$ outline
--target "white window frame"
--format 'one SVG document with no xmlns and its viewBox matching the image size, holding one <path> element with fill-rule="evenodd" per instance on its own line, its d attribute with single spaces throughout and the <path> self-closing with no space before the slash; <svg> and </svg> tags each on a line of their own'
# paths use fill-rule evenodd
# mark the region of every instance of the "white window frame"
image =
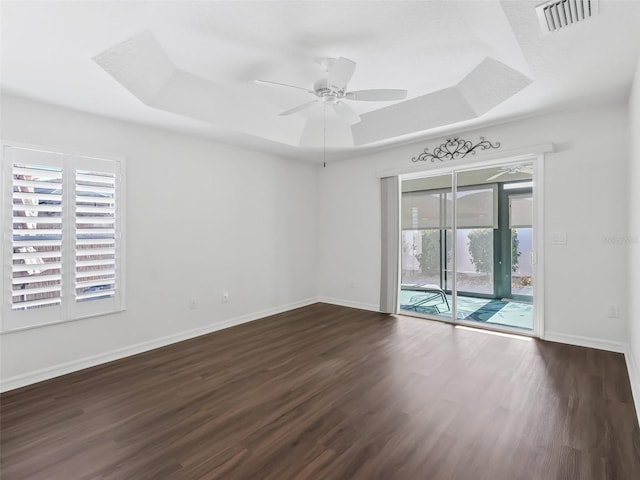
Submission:
<svg viewBox="0 0 640 480">
<path fill-rule="evenodd" d="M 0 211 L 0 222 L 3 234 L 0 240 L 0 260 L 2 267 L 2 275 L 0 279 L 0 333 L 4 333 L 103 315 L 112 314 L 126 309 L 125 296 L 126 289 L 125 274 L 126 259 L 125 250 L 126 203 L 125 172 L 124 158 L 119 157 L 72 152 L 53 147 L 6 141 L 0 141 L 1 156 Z M 62 247 L 61 251 L 62 273 L 62 296 L 60 305 L 50 306 L 28 310 L 12 310 L 13 201 L 13 162 L 7 153 L 10 148 L 25 150 L 36 156 L 41 156 L 42 164 L 49 165 L 60 162 L 63 170 L 62 219 Z M 112 171 L 115 175 L 116 208 L 115 213 L 116 236 L 115 241 L 116 260 L 115 265 L 115 292 L 113 296 L 79 303 L 75 297 L 75 268 L 76 264 L 75 219 L 75 191 L 76 170 L 99 171 Z M 53 158 L 52 163 L 48 163 L 47 157 Z"/>
</svg>

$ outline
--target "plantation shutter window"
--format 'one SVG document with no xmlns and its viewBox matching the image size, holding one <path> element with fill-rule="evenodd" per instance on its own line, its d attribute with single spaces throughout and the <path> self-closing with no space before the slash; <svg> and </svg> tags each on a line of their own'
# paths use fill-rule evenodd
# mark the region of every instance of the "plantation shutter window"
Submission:
<svg viewBox="0 0 640 480">
<path fill-rule="evenodd" d="M 2 290 L 2 330 L 12 330 L 118 311 L 123 308 L 122 281 L 120 273 L 122 268 L 122 233 L 121 161 L 100 159 L 3 144 L 2 221 L 4 236 L 2 240 L 2 258 L 4 271 Z"/>
<path fill-rule="evenodd" d="M 120 203 L 118 187 L 117 163 L 95 158 L 77 157 L 73 170 L 74 188 L 73 215 L 74 258 L 73 279 L 73 304 L 68 307 L 75 315 L 82 316 L 109 312 L 117 309 L 119 302 L 121 276 L 119 266 L 119 243 L 120 227 L 118 207 Z"/>
</svg>

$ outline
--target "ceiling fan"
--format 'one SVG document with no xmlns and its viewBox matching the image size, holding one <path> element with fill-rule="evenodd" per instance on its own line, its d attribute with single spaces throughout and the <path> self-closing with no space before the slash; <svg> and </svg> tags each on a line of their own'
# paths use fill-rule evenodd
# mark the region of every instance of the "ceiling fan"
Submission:
<svg viewBox="0 0 640 480">
<path fill-rule="evenodd" d="M 348 83 L 355 71 L 356 63 L 344 57 L 322 59 L 321 64 L 327 73 L 326 77 L 321 78 L 313 84 L 312 89 L 276 82 L 264 80 L 255 80 L 256 84 L 273 85 L 303 90 L 315 96 L 315 99 L 280 113 L 280 116 L 290 115 L 308 108 L 317 103 L 333 107 L 337 115 L 351 125 L 360 121 L 360 116 L 349 106 L 344 102 L 345 100 L 358 101 L 391 101 L 405 99 L 408 91 L 399 89 L 376 89 L 353 91 L 346 91 Z"/>
<path fill-rule="evenodd" d="M 516 165 L 506 166 L 500 167 L 498 173 L 486 179 L 486 181 L 491 181 L 496 179 L 503 175 L 508 174 L 510 175 L 518 173 L 523 173 L 533 175 L 533 166 L 528 164 L 529 165 Z"/>
</svg>

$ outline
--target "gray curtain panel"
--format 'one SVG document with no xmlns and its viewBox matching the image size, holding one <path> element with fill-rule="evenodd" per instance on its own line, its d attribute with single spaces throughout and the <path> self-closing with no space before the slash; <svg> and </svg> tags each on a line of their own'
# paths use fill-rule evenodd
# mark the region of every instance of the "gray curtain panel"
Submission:
<svg viewBox="0 0 640 480">
<path fill-rule="evenodd" d="M 381 279 L 380 312 L 393 314 L 398 312 L 398 295 L 400 283 L 400 270 L 399 266 L 400 260 L 400 180 L 398 176 L 381 178 Z"/>
</svg>

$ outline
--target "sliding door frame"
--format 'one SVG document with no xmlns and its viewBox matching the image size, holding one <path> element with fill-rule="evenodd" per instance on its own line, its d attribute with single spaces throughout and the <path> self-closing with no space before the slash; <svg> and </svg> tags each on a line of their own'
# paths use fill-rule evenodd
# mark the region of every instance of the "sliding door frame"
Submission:
<svg viewBox="0 0 640 480">
<path fill-rule="evenodd" d="M 545 327 L 544 319 L 544 186 L 544 153 L 508 156 L 481 161 L 469 160 L 446 166 L 426 169 L 419 171 L 414 170 L 409 173 L 399 173 L 400 181 L 450 174 L 452 182 L 452 198 L 457 197 L 457 174 L 492 167 L 524 163 L 533 163 L 533 185 L 532 189 L 533 203 L 533 216 L 534 246 L 532 263 L 533 289 L 533 302 L 534 314 L 532 331 L 526 331 L 516 328 L 505 327 L 465 320 L 457 319 L 456 301 L 457 297 L 457 259 L 455 254 L 457 245 L 457 201 L 452 201 L 452 247 L 454 254 L 452 259 L 453 279 L 452 286 L 451 319 L 433 315 L 409 313 L 413 315 L 454 324 L 468 326 L 501 332 L 544 338 Z"/>
</svg>

